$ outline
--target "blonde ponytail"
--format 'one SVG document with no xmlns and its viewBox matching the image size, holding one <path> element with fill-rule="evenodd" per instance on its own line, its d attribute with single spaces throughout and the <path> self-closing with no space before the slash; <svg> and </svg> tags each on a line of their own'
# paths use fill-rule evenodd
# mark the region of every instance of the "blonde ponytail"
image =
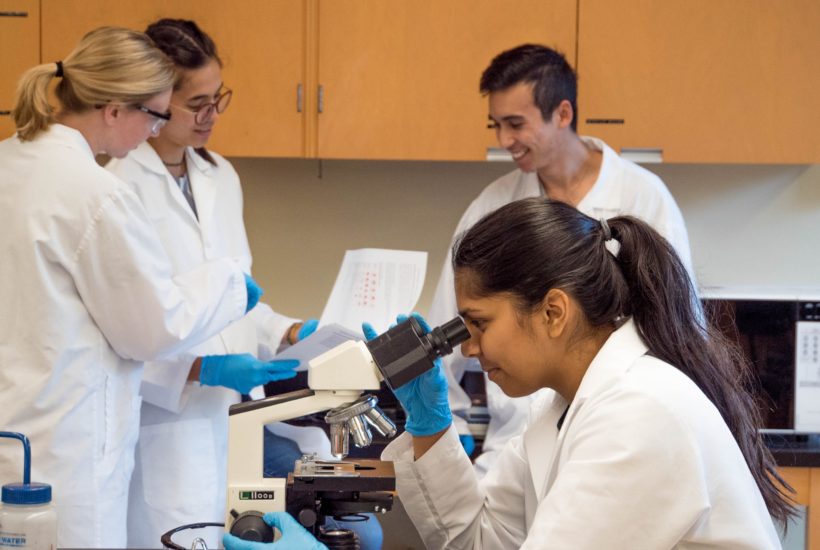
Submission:
<svg viewBox="0 0 820 550">
<path fill-rule="evenodd" d="M 56 86 L 55 93 L 62 111 L 69 113 L 80 113 L 108 103 L 139 104 L 173 87 L 175 76 L 175 67 L 168 57 L 156 47 L 151 39 L 143 33 L 119 27 L 101 27 L 86 34 L 74 50 L 61 62 L 62 76 Z M 12 114 L 20 140 L 30 140 L 54 121 L 54 109 L 48 102 L 48 88 L 51 81 L 58 73 L 58 66 L 55 62 L 30 68 L 22 77 L 18 85 L 15 105 Z"/>
<path fill-rule="evenodd" d="M 17 87 L 15 105 L 12 111 L 12 115 L 19 137 L 24 140 L 32 139 L 36 134 L 45 129 L 54 121 L 54 110 L 48 101 L 48 87 L 56 72 L 56 63 L 39 65 L 27 70 L 21 78 Z"/>
</svg>

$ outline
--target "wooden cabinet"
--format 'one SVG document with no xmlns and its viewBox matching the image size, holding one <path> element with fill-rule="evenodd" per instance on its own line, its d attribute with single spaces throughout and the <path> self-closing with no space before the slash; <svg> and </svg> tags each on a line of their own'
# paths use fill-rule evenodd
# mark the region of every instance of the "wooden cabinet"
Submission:
<svg viewBox="0 0 820 550">
<path fill-rule="evenodd" d="M 33 14 L 42 3 L 42 60 L 51 61 L 64 57 L 85 31 L 107 23 L 139 28 L 162 16 L 194 19 L 217 40 L 223 60 L 225 82 L 236 94 L 210 145 L 226 155 L 373 159 L 480 160 L 496 142 L 493 132 L 486 129 L 487 101 L 477 91 L 480 74 L 496 53 L 527 41 L 556 46 L 579 68 L 579 133 L 599 136 L 617 149 L 661 149 L 664 162 L 735 163 L 815 163 L 820 161 L 820 148 L 815 133 L 820 124 L 820 67 L 816 61 L 820 46 L 820 1 L 798 0 L 777 3 L 764 0 L 623 0 L 512 0 L 502 3 L 491 0 L 265 0 L 144 0 L 136 4 L 103 0 L 0 0 L 0 7 L 24 6 Z M 4 56 L 2 74 L 17 74 L 37 61 L 36 16 L 24 22 L 0 17 L 0 41 L 24 56 Z M 0 85 L 0 102 L 6 101 L 13 83 L 5 78 Z"/>
<path fill-rule="evenodd" d="M 102 25 L 117 25 L 142 30 L 150 23 L 162 17 L 193 19 L 216 41 L 223 64 L 224 84 L 235 91 L 232 102 L 222 119 L 208 146 L 224 155 L 257 157 L 268 156 L 298 157 L 306 154 L 305 109 L 299 111 L 297 103 L 298 87 L 305 85 L 305 60 L 307 48 L 305 38 L 307 15 L 305 0 L 245 0 L 238 2 L 219 0 L 144 0 L 135 3 L 106 0 L 42 0 L 43 60 L 57 60 L 68 54 L 85 32 Z"/>
<path fill-rule="evenodd" d="M 295 0 L 229 2 L 209 0 L 146 0 L 133 4 L 102 0 L 43 0 L 43 58 L 58 59 L 65 55 L 86 31 L 105 24 L 141 29 L 159 17 L 193 18 L 215 39 L 223 59 L 225 84 L 234 89 L 234 99 L 209 145 L 226 155 L 380 159 L 478 160 L 486 158 L 487 147 L 496 146 L 494 133 L 487 129 L 487 103 L 478 90 L 479 76 L 494 55 L 507 48 L 529 41 L 551 44 L 564 52 L 570 60 L 575 60 L 576 0 L 512 0 L 501 5 L 494 0 L 418 0 Z"/>
<path fill-rule="evenodd" d="M 808 468 L 785 467 L 777 469 L 784 478 L 796 491 L 794 498 L 797 504 L 807 507 L 807 550 L 820 550 L 820 468 Z"/>
<path fill-rule="evenodd" d="M 666 162 L 772 163 L 815 163 L 820 161 L 820 142 L 816 136 L 820 121 L 820 101 L 816 98 L 820 83 L 820 32 L 820 3 L 815 0 L 791 0 L 782 3 L 763 0 L 623 0 L 579 0 L 578 68 L 580 77 L 579 112 L 579 133 L 599 136 L 615 148 L 661 148 Z"/>
<path fill-rule="evenodd" d="M 15 90 L 20 76 L 24 71 L 40 62 L 40 29 L 39 25 L 40 7 L 39 0 L 0 0 L 0 76 L 0 139 L 4 139 L 14 133 L 15 129 L 10 116 L 14 103 Z"/>
<path fill-rule="evenodd" d="M 560 49 L 572 63 L 575 57 L 576 19 L 576 0 L 518 0 L 501 3 L 494 0 L 416 0 L 320 0 L 318 7 L 318 68 L 317 83 L 323 91 L 322 111 L 318 116 L 316 157 L 327 158 L 477 160 L 486 158 L 487 147 L 497 146 L 494 132 L 487 130 L 487 101 L 478 91 L 480 75 L 492 58 L 503 50 L 527 42 L 544 43 Z"/>
</svg>

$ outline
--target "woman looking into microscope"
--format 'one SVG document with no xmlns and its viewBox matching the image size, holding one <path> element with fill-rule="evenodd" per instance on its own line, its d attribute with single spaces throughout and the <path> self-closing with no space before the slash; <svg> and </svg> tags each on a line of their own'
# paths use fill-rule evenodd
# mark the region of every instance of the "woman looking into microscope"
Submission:
<svg viewBox="0 0 820 550">
<path fill-rule="evenodd" d="M 510 203 L 483 218 L 454 245 L 453 260 L 458 308 L 472 335 L 461 347 L 464 355 L 478 358 L 483 370 L 510 396 L 523 396 L 542 388 L 551 390 L 533 405 L 526 433 L 509 441 L 495 466 L 479 481 L 453 427 L 444 375 L 439 365 L 394 392 L 408 413 L 406 432 L 388 446 L 381 459 L 394 461 L 399 497 L 428 548 L 467 549 L 639 549 L 680 548 L 770 549 L 781 548 L 772 518 L 783 527 L 794 509 L 772 458 L 758 433 L 759 417 L 750 388 L 750 369 L 743 356 L 702 320 L 687 272 L 671 245 L 645 223 L 628 215 L 598 221 L 563 203 L 533 198 Z M 318 548 L 288 516 L 271 515 L 267 519 L 304 548 Z"/>
</svg>

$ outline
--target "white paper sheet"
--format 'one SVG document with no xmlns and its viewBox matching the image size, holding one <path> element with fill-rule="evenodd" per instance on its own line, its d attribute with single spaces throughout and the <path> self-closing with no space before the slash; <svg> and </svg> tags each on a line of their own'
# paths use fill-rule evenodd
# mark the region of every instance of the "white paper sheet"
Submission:
<svg viewBox="0 0 820 550">
<path fill-rule="evenodd" d="M 276 355 L 276 359 L 298 359 L 301 363 L 297 371 L 306 370 L 310 360 L 348 340 L 363 340 L 361 325 L 366 320 L 380 333 L 388 329 L 398 314 L 411 312 L 419 298 L 425 280 L 427 252 L 375 249 L 361 249 L 347 251 L 332 291 L 320 320 L 319 328 L 313 334 Z"/>
<path fill-rule="evenodd" d="M 347 250 L 330 296 L 320 319 L 320 326 L 335 323 L 360 333 L 362 322 L 367 321 L 379 332 L 387 330 L 398 314 L 412 312 L 420 296 L 425 278 L 427 258 L 427 252 L 376 249 Z"/>
<path fill-rule="evenodd" d="M 312 334 L 306 338 L 287 348 L 277 355 L 275 359 L 297 359 L 302 362 L 296 371 L 307 370 L 309 360 L 320 355 L 342 343 L 349 340 L 363 340 L 362 330 L 354 331 L 334 323 L 319 328 Z"/>
</svg>

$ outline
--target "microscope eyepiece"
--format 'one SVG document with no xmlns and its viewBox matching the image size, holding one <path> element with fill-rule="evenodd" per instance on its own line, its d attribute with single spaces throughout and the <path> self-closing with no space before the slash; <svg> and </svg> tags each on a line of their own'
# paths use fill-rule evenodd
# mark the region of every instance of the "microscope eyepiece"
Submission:
<svg viewBox="0 0 820 550">
<path fill-rule="evenodd" d="M 465 323 L 458 317 L 426 333 L 417 319 L 411 317 L 406 321 L 399 324 L 366 344 L 376 364 L 389 387 L 393 389 L 400 387 L 433 367 L 435 359 L 452 353 L 454 347 L 469 339 L 470 335 Z"/>
<path fill-rule="evenodd" d="M 430 358 L 432 359 L 445 356 L 452 353 L 454 347 L 469 339 L 470 336 L 469 331 L 461 318 L 457 317 L 438 327 L 433 328 L 430 332 L 421 337 L 428 339 L 432 352 L 436 354 Z"/>
</svg>

